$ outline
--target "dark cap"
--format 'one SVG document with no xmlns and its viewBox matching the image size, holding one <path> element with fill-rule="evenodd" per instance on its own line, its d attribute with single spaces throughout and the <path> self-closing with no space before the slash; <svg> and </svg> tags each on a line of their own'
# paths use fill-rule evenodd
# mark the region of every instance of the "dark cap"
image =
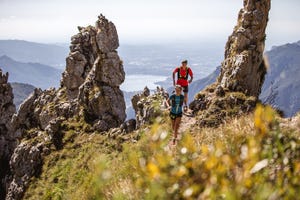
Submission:
<svg viewBox="0 0 300 200">
<path fill-rule="evenodd" d="M 189 62 L 187 60 L 183 60 L 182 63 L 183 65 L 183 63 L 187 64 Z"/>
</svg>

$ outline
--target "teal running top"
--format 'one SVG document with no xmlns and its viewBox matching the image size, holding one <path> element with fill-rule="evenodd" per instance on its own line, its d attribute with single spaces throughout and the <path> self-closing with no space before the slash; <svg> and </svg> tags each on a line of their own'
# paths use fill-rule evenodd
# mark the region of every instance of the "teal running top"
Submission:
<svg viewBox="0 0 300 200">
<path fill-rule="evenodd" d="M 177 96 L 176 94 L 172 94 L 174 95 L 171 95 L 169 99 L 171 104 L 171 113 L 175 114 L 179 114 L 182 113 L 182 109 L 184 97 L 183 95 Z"/>
</svg>

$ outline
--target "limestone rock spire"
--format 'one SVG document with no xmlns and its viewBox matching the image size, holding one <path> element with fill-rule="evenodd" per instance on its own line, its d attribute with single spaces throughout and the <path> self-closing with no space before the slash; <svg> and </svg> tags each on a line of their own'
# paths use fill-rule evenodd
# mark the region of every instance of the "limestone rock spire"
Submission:
<svg viewBox="0 0 300 200">
<path fill-rule="evenodd" d="M 254 109 L 263 84 L 266 71 L 266 66 L 263 57 L 266 35 L 265 31 L 267 25 L 269 12 L 271 5 L 271 0 L 244 0 L 244 5 L 238 15 L 237 25 L 235 27 L 232 34 L 229 37 L 225 49 L 225 57 L 221 67 L 221 72 L 216 82 L 209 86 L 204 90 L 197 94 L 194 101 L 190 104 L 190 108 L 200 116 L 198 122 L 199 126 L 217 126 L 227 117 L 236 116 Z"/>
<path fill-rule="evenodd" d="M 269 0 L 244 0 L 244 8 L 241 9 L 239 13 L 237 24 L 232 34 L 228 39 L 225 49 L 225 58 L 222 64 L 221 73 L 218 79 L 218 83 L 224 88 L 227 88 L 232 91 L 239 91 L 252 96 L 258 97 L 260 93 L 266 71 L 266 68 L 263 60 L 263 56 L 265 44 L 266 34 L 265 32 L 268 20 L 268 16 L 271 4 Z"/>
</svg>

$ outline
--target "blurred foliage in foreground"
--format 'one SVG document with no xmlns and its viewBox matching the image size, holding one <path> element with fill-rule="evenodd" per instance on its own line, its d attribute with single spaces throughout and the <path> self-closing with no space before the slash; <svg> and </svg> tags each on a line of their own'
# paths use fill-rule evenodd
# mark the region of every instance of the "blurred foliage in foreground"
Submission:
<svg viewBox="0 0 300 200">
<path fill-rule="evenodd" d="M 224 140 L 218 139 L 209 145 L 202 144 L 197 146 L 192 136 L 186 133 L 176 148 L 168 145 L 169 138 L 167 137 L 169 129 L 164 126 L 156 124 L 152 126 L 151 135 L 146 134 L 137 146 L 128 145 L 121 155 L 120 168 L 118 172 L 109 180 L 103 179 L 104 175 L 100 175 L 95 179 L 97 184 L 93 188 L 93 194 L 103 194 L 103 197 L 115 199 L 236 199 L 299 199 L 298 193 L 300 189 L 300 152 L 299 133 L 294 132 L 295 130 L 284 131 L 280 129 L 275 112 L 269 107 L 265 107 L 258 105 L 254 115 L 254 134 L 244 133 L 244 137 L 231 138 L 229 146 Z M 122 179 L 128 183 L 115 188 L 111 196 L 107 196 L 106 190 Z M 102 172 L 107 173 L 108 168 Z"/>
<path fill-rule="evenodd" d="M 72 142 L 61 151 L 47 157 L 41 177 L 35 179 L 26 193 L 25 199 L 135 199 L 300 199 L 298 195 L 300 188 L 300 120 L 294 127 L 282 126 L 281 120 L 271 108 L 258 105 L 254 114 L 235 119 L 217 128 L 207 128 L 201 129 L 194 127 L 184 134 L 176 146 L 170 145 L 171 131 L 168 116 L 159 117 L 153 125 L 139 130 L 140 139 L 134 143 L 132 142 L 120 143 L 113 139 L 96 134 L 75 136 L 71 133 Z M 118 147 L 119 151 L 113 150 Z"/>
</svg>

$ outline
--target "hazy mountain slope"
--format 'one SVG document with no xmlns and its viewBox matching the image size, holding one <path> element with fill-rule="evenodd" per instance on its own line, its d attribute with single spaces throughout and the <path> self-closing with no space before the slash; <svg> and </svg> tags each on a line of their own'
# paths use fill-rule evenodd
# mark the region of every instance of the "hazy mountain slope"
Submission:
<svg viewBox="0 0 300 200">
<path fill-rule="evenodd" d="M 11 83 L 11 85 L 13 89 L 14 99 L 14 103 L 17 109 L 18 109 L 21 103 L 34 91 L 35 87 L 31 85 L 22 83 L 18 83 L 14 82 L 15 83 Z"/>
<path fill-rule="evenodd" d="M 47 65 L 53 66 L 58 68 L 63 69 L 65 65 L 65 58 L 67 57 L 69 49 L 66 47 L 54 45 L 37 43 L 20 40 L 0 40 L 0 56 L 6 55 L 12 58 L 17 61 L 26 63 L 29 62 L 41 63 Z"/>
<path fill-rule="evenodd" d="M 269 60 L 270 65 L 262 91 L 260 98 L 263 102 L 270 104 L 275 107 L 283 111 L 284 111 L 285 116 L 289 117 L 295 115 L 300 109 L 300 58 L 300 42 L 296 43 L 288 44 L 272 48 L 272 50 L 267 53 Z"/>
<path fill-rule="evenodd" d="M 61 71 L 52 67 L 45 65 L 44 65 L 37 63 L 24 63 L 18 62 L 14 60 L 7 56 L 1 56 L 0 59 L 0 65 L 3 71 L 5 72 L 9 72 L 10 76 L 9 77 L 9 81 L 12 82 L 17 82 L 30 84 L 35 86 L 36 87 L 41 87 L 42 89 L 46 89 L 50 87 L 56 87 L 58 86 L 61 74 Z"/>
<path fill-rule="evenodd" d="M 202 79 L 197 80 L 191 83 L 189 87 L 189 102 L 190 102 L 194 99 L 194 95 L 200 91 L 201 90 L 202 90 L 207 86 L 211 84 L 216 81 L 216 79 L 218 76 L 220 72 L 221 68 L 219 65 L 211 74 L 206 77 Z"/>
</svg>

